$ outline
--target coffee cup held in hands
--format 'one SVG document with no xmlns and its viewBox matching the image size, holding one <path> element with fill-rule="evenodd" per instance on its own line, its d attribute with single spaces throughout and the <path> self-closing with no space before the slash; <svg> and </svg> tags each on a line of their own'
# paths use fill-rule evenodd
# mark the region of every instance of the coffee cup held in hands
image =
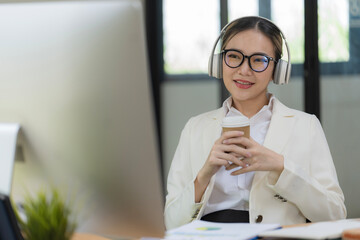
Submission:
<svg viewBox="0 0 360 240">
<path fill-rule="evenodd" d="M 230 117 L 225 117 L 222 122 L 222 128 L 223 132 L 234 131 L 240 131 L 244 132 L 244 137 L 250 138 L 250 122 L 248 118 L 243 116 L 232 116 Z M 238 145 L 240 146 L 244 148 L 245 148 L 243 145 L 239 144 Z"/>
</svg>

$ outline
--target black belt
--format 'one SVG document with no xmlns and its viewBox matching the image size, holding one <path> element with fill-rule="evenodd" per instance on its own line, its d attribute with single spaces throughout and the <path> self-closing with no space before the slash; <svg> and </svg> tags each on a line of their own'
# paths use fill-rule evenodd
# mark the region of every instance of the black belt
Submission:
<svg viewBox="0 0 360 240">
<path fill-rule="evenodd" d="M 248 211 L 238 210 L 227 209 L 225 210 L 218 211 L 211 213 L 210 213 L 202 217 L 201 220 L 213 222 L 230 223 L 249 223 L 249 213 Z"/>
</svg>

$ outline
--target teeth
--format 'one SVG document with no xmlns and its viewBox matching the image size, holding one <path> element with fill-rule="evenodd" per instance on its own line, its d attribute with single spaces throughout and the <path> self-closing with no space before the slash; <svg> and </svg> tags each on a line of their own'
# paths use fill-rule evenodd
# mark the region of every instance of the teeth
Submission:
<svg viewBox="0 0 360 240">
<path fill-rule="evenodd" d="M 248 82 L 235 81 L 238 83 L 244 85 L 252 85 L 252 83 Z"/>
</svg>

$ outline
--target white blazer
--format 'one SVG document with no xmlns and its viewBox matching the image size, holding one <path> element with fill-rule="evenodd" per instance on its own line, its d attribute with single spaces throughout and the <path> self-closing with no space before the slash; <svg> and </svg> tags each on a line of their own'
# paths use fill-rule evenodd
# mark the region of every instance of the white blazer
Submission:
<svg viewBox="0 0 360 240">
<path fill-rule="evenodd" d="M 326 139 L 320 123 L 315 116 L 303 112 L 288 108 L 275 98 L 270 125 L 264 142 L 264 146 L 284 156 L 284 170 L 280 175 L 269 171 L 257 171 L 254 176 L 249 199 L 249 222 L 276 223 L 284 225 L 289 224 L 304 223 L 307 219 L 313 222 L 346 218 L 346 209 L 344 203 L 344 196 L 338 182 L 336 172 Z M 213 176 L 206 190 L 200 203 L 195 203 L 194 180 L 207 159 L 214 142 L 221 136 L 221 122 L 224 116 L 224 112 L 222 108 L 199 115 L 190 119 L 183 130 L 171 166 L 168 177 L 165 211 L 165 223 L 168 230 L 201 218 L 205 207 L 213 188 L 215 176 Z"/>
</svg>

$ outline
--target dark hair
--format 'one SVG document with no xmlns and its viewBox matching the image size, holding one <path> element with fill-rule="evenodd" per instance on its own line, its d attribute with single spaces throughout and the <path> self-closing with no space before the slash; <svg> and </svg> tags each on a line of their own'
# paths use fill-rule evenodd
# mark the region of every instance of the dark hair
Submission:
<svg viewBox="0 0 360 240">
<path fill-rule="evenodd" d="M 253 29 L 258 30 L 270 39 L 274 45 L 275 59 L 278 60 L 282 57 L 282 38 L 280 29 L 273 23 L 269 20 L 263 18 L 261 17 L 251 16 L 247 17 L 240 18 L 231 23 L 227 28 L 222 39 L 222 48 L 223 50 L 230 40 L 238 33 L 247 30 Z"/>
</svg>

